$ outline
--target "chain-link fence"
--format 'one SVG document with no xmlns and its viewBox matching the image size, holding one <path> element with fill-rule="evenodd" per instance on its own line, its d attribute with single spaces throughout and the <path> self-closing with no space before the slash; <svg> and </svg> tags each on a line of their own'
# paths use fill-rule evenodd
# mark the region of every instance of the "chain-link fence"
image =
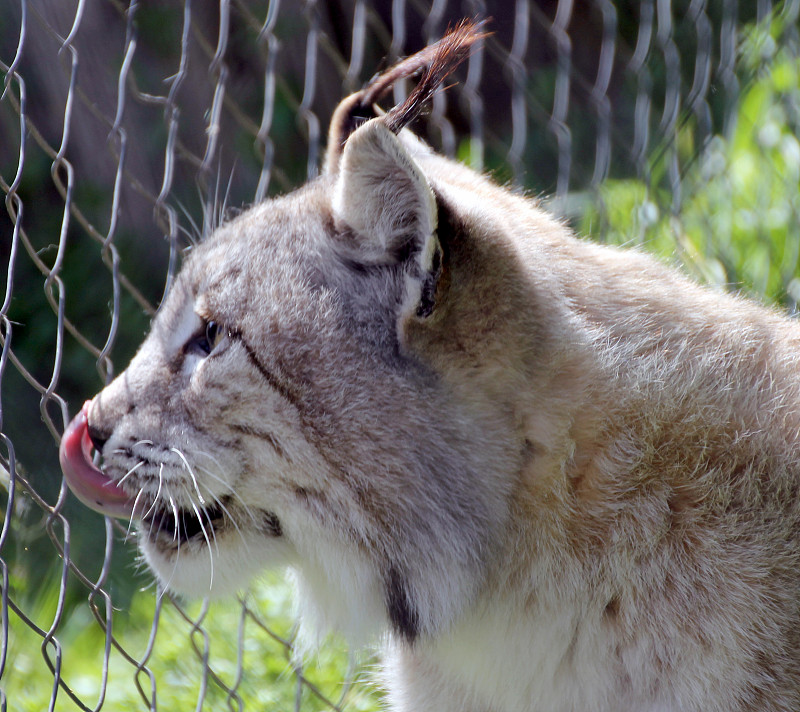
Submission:
<svg viewBox="0 0 800 712">
<path fill-rule="evenodd" d="M 69 416 L 127 363 L 179 265 L 181 250 L 223 218 L 225 211 L 295 187 L 318 171 L 328 119 L 336 102 L 394 59 L 420 49 L 461 17 L 492 17 L 489 36 L 458 73 L 458 84 L 439 94 L 418 130 L 431 144 L 512 185 L 546 196 L 552 208 L 598 239 L 644 244 L 708 281 L 745 288 L 794 308 L 800 297 L 800 142 L 799 0 L 776 4 L 766 0 L 304 0 L 189 0 L 159 3 L 113 0 L 0 0 L 0 182 L 7 210 L 0 217 L 0 252 L 7 267 L 0 313 L 0 477 L 2 484 L 0 651 L 0 709 L 376 709 L 377 694 L 363 684 L 360 666 L 334 641 L 306 669 L 293 653 L 290 594 L 277 578 L 236 603 L 181 603 L 160 595 L 135 558 L 135 532 L 78 506 L 62 483 L 56 447 Z"/>
</svg>

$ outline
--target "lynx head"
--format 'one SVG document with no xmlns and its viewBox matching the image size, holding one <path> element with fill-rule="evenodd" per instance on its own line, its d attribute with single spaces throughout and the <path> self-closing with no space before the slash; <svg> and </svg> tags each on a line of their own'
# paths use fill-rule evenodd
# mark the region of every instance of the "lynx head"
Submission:
<svg viewBox="0 0 800 712">
<path fill-rule="evenodd" d="M 460 230 L 454 211 L 441 203 L 412 152 L 421 150 L 414 139 L 397 135 L 441 78 L 442 66 L 451 67 L 478 34 L 468 26 L 437 47 L 412 58 L 343 103 L 333 119 L 326 173 L 290 195 L 257 205 L 223 226 L 189 254 L 144 343 L 126 370 L 84 407 L 63 436 L 61 458 L 67 482 L 84 502 L 103 513 L 136 519 L 142 554 L 164 586 L 182 594 L 200 595 L 238 590 L 265 565 L 293 566 L 306 598 L 305 616 L 359 636 L 390 627 L 407 640 L 441 627 L 473 596 L 506 516 L 508 487 L 500 475 L 519 467 L 508 414 L 462 374 L 457 379 L 446 366 L 451 351 L 474 349 L 461 341 L 470 324 L 453 327 L 461 300 L 474 299 L 467 284 L 455 290 L 438 224 L 453 238 Z M 405 104 L 378 118 L 358 119 L 397 77 L 438 62 L 438 68 Z M 92 445 L 102 456 L 101 470 L 90 463 Z M 470 354 L 474 374 L 480 369 L 479 355 Z"/>
</svg>

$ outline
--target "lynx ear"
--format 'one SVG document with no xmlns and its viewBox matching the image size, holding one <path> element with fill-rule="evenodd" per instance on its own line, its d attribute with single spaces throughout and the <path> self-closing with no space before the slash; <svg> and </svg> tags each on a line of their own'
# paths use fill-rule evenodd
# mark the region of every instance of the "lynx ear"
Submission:
<svg viewBox="0 0 800 712">
<path fill-rule="evenodd" d="M 364 264 L 389 264 L 398 262 L 407 255 L 417 255 L 422 268 L 428 266 L 431 252 L 437 245 L 434 233 L 436 226 L 436 203 L 434 195 L 425 177 L 397 138 L 380 119 L 373 119 L 354 132 L 346 142 L 334 191 L 333 206 L 335 217 L 346 224 L 352 232 L 352 253 L 351 258 Z"/>
<path fill-rule="evenodd" d="M 338 172 L 343 148 L 349 136 L 357 129 L 358 125 L 363 124 L 366 120 L 376 117 L 373 110 L 367 111 L 363 106 L 363 92 L 358 92 L 343 99 L 333 113 L 328 130 L 328 144 L 324 164 L 323 172 L 328 175 L 334 175 Z"/>
<path fill-rule="evenodd" d="M 363 265 L 389 265 L 403 263 L 406 293 L 403 297 L 402 315 L 428 316 L 432 312 L 435 289 L 441 268 L 441 249 L 436 235 L 437 211 L 434 194 L 424 175 L 397 138 L 381 119 L 373 119 L 355 131 L 346 142 L 334 191 L 333 208 L 335 217 L 346 228 L 346 243 L 341 246 L 348 260 Z"/>
</svg>

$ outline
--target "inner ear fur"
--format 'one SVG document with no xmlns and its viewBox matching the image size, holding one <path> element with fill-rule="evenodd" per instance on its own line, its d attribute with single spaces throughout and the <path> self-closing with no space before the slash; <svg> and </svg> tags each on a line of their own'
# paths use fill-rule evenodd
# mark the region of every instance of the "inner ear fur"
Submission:
<svg viewBox="0 0 800 712">
<path fill-rule="evenodd" d="M 398 261 L 405 255 L 416 255 L 421 269 L 427 270 L 431 265 L 437 219 L 437 209 L 434 194 L 425 176 L 398 139 L 380 119 L 372 119 L 354 132 L 345 145 L 333 195 L 333 209 L 336 219 L 344 223 L 353 234 L 350 258 L 363 264 L 390 264 Z"/>
<path fill-rule="evenodd" d="M 348 236 L 338 245 L 344 258 L 361 265 L 402 265 L 405 282 L 401 311 L 406 315 L 427 316 L 432 310 L 432 296 L 441 266 L 441 249 L 436 235 L 437 207 L 435 196 L 421 169 L 411 157 L 400 141 L 380 119 L 372 119 L 356 130 L 346 141 L 334 189 L 332 205 L 338 228 Z"/>
</svg>

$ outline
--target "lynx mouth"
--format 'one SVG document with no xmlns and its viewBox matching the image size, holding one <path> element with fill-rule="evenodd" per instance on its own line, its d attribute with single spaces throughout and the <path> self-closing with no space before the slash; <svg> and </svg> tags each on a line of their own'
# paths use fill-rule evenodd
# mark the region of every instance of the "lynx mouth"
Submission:
<svg viewBox="0 0 800 712">
<path fill-rule="evenodd" d="M 161 544 L 173 544 L 177 546 L 193 540 L 206 540 L 210 543 L 216 538 L 216 534 L 230 525 L 230 517 L 226 515 L 225 501 L 204 508 L 192 509 L 155 509 L 142 517 L 140 531 L 150 539 Z"/>
<path fill-rule="evenodd" d="M 135 497 L 123 489 L 92 462 L 91 456 L 93 448 L 88 432 L 88 413 L 91 401 L 87 401 L 65 431 L 60 448 L 60 459 L 63 473 L 70 489 L 84 504 L 105 515 L 129 519 L 140 519 L 144 529 L 151 538 L 168 539 L 177 542 L 187 542 L 198 537 L 214 538 L 215 534 L 230 523 L 226 520 L 224 499 L 209 506 L 201 508 L 172 509 L 144 504 L 138 506 Z"/>
<path fill-rule="evenodd" d="M 59 455 L 64 476 L 71 491 L 87 506 L 107 516 L 138 520 L 140 534 L 161 548 L 166 549 L 201 539 L 211 547 L 219 535 L 231 529 L 238 529 L 237 521 L 241 521 L 244 513 L 266 537 L 280 537 L 283 533 L 280 520 L 271 511 L 237 507 L 233 502 L 235 495 L 228 494 L 215 499 L 211 504 L 177 507 L 170 498 L 169 505 L 163 500 L 144 497 L 139 498 L 124 489 L 92 462 L 93 447 L 88 431 L 88 413 L 91 402 L 87 401 L 66 429 L 61 442 Z"/>
<path fill-rule="evenodd" d="M 140 532 L 161 549 L 177 549 L 188 542 L 199 541 L 213 546 L 219 536 L 231 529 L 239 530 L 233 496 L 224 496 L 214 504 L 203 508 L 181 509 L 153 508 L 152 512 L 146 512 L 140 519 Z M 256 510 L 247 512 L 246 518 L 267 538 L 279 538 L 283 536 L 282 524 L 276 514 L 267 510 Z"/>
</svg>

